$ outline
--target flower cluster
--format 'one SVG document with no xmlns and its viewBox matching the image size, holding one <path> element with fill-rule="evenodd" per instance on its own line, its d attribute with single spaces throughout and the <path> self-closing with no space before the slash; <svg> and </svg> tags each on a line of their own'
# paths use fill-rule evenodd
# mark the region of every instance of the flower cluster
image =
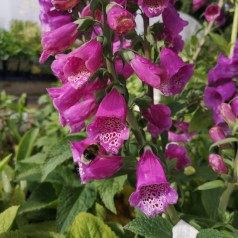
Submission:
<svg viewBox="0 0 238 238">
<path fill-rule="evenodd" d="M 208 76 L 208 85 L 205 89 L 204 94 L 204 100 L 207 107 L 213 111 L 213 118 L 215 125 L 214 127 L 210 129 L 209 134 L 213 142 L 218 142 L 225 139 L 227 136 L 232 134 L 232 131 L 236 124 L 237 119 L 238 115 L 238 99 L 237 82 L 233 79 L 238 76 L 238 42 L 236 42 L 232 57 L 228 58 L 222 55 L 219 56 L 218 61 L 215 67 L 209 71 Z M 222 159 L 219 155 L 211 154 L 209 158 L 210 164 L 214 171 L 218 173 L 226 173 L 227 170 Z"/>
<path fill-rule="evenodd" d="M 78 142 L 71 142 L 71 146 L 74 162 L 78 164 L 82 184 L 90 180 L 108 178 L 117 172 L 123 164 L 123 158 L 120 151 L 126 141 L 130 137 L 128 113 L 134 118 L 133 112 L 128 112 L 128 92 L 125 88 L 126 81 L 134 72 L 142 82 L 153 88 L 159 89 L 164 96 L 180 94 L 193 74 L 193 64 L 186 64 L 178 54 L 183 48 L 183 41 L 180 33 L 188 23 L 182 19 L 174 7 L 175 0 L 154 1 L 148 0 L 130 1 L 112 1 L 108 4 L 100 3 L 96 6 L 90 3 L 85 6 L 78 0 L 39 0 L 41 8 L 42 40 L 43 53 L 40 58 L 40 62 L 44 62 L 50 55 L 55 55 L 51 67 L 54 75 L 58 77 L 62 84 L 60 87 L 47 89 L 55 107 L 59 113 L 59 119 L 62 127 L 70 126 L 70 133 L 78 133 L 85 129 L 88 137 Z M 163 167 L 159 159 L 146 144 L 139 145 L 145 148 L 137 166 L 137 188 L 130 198 L 131 206 L 138 206 L 148 217 L 165 212 L 169 204 L 175 204 L 178 199 L 177 191 L 172 188 L 167 180 Z M 156 63 L 138 49 L 133 50 L 133 40 L 126 35 L 135 34 L 136 18 L 135 4 L 140 9 L 145 19 L 161 15 L 163 21 L 161 29 L 154 31 L 154 39 L 164 41 L 166 46 L 160 50 L 160 63 Z M 140 108 L 140 114 L 147 122 L 147 129 L 154 139 L 162 133 L 170 130 L 173 124 L 171 117 L 171 110 L 167 105 L 153 103 L 153 97 L 150 106 Z M 188 132 L 188 125 L 183 122 L 176 122 L 174 126 L 183 132 L 179 134 L 169 131 L 169 141 L 174 143 L 168 146 L 165 152 L 166 160 L 177 159 L 176 167 L 173 172 L 179 171 L 190 164 L 190 160 L 184 147 L 173 142 L 186 144 L 197 132 Z M 143 137 L 143 133 L 134 133 Z"/>
</svg>

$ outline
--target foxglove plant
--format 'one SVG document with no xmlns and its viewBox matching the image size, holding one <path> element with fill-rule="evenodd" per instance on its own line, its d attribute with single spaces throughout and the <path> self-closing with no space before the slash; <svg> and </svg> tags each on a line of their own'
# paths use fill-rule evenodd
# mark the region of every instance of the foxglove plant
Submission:
<svg viewBox="0 0 238 238">
<path fill-rule="evenodd" d="M 188 24 L 179 14 L 176 9 L 174 0 L 151 1 L 147 0 L 131 1 L 98 1 L 84 2 L 76 0 L 63 1 L 49 0 L 40 0 L 41 8 L 41 19 L 43 31 L 42 38 L 43 51 L 40 62 L 47 60 L 51 55 L 55 55 L 51 68 L 55 76 L 59 78 L 62 86 L 47 89 L 54 106 L 58 110 L 60 122 L 63 127 L 69 126 L 71 134 L 76 135 L 80 132 L 88 137 L 80 141 L 71 141 L 71 148 L 74 162 L 78 165 L 81 182 L 85 185 L 88 181 L 108 178 L 127 169 L 126 161 L 129 157 L 137 163 L 137 172 L 136 191 L 132 193 L 129 199 L 131 206 L 140 208 L 148 218 L 163 213 L 169 214 L 171 220 L 178 215 L 172 205 L 178 202 L 178 194 L 176 190 L 181 186 L 177 181 L 185 167 L 187 172 L 190 165 L 194 163 L 193 158 L 189 154 L 192 150 L 186 150 L 198 133 L 190 127 L 187 117 L 183 114 L 175 114 L 180 111 L 171 103 L 181 96 L 194 72 L 194 64 L 189 62 L 189 58 L 179 53 L 183 50 L 184 44 L 181 33 Z M 226 139 L 235 125 L 237 114 L 237 85 L 233 78 L 238 76 L 237 66 L 238 62 L 238 42 L 232 57 L 219 56 L 217 65 L 208 73 L 208 84 L 204 92 L 204 101 L 208 108 L 212 110 L 216 124 L 210 131 L 210 136 L 214 143 Z M 221 5 L 212 5 L 206 10 L 205 15 L 210 22 L 217 21 L 222 14 Z M 219 174 L 228 172 L 222 164 L 217 155 L 210 155 L 209 162 L 214 171 Z M 141 81 L 143 94 L 134 97 L 127 88 L 133 78 Z M 144 23 L 144 36 L 139 36 L 136 32 L 136 11 L 139 7 Z M 161 15 L 163 21 L 149 27 L 150 18 Z M 199 10 L 207 1 L 193 1 L 194 10 Z M 160 102 L 154 102 L 153 89 L 158 89 L 160 94 Z M 170 171 L 169 166 L 173 160 L 177 160 L 175 168 Z M 136 153 L 130 150 L 136 144 Z M 95 150 L 91 155 L 90 149 L 92 145 Z M 173 182 L 173 189 L 169 182 Z M 224 148 L 219 146 L 219 150 Z"/>
</svg>

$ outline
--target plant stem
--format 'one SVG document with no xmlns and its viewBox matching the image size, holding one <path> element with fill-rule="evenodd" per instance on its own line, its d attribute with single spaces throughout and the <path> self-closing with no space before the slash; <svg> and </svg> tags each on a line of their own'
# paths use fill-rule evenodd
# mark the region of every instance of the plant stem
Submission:
<svg viewBox="0 0 238 238">
<path fill-rule="evenodd" d="M 145 58 L 149 59 L 150 61 L 151 59 L 151 53 L 150 44 L 147 39 L 146 36 L 148 32 L 149 22 L 149 18 L 144 14 L 142 14 L 144 25 L 144 46 Z M 154 94 L 153 87 L 149 86 L 148 87 L 148 95 L 151 99 L 153 104 L 154 100 Z"/>
<path fill-rule="evenodd" d="M 226 211 L 230 197 L 230 196 L 232 193 L 234 189 L 234 184 L 232 183 L 228 183 L 226 190 L 222 193 L 220 200 L 219 206 L 219 210 L 221 215 L 224 214 L 225 210 Z"/>
<path fill-rule="evenodd" d="M 234 16 L 232 29 L 231 40 L 230 45 L 231 43 L 230 53 L 230 57 L 232 57 L 233 52 L 235 44 L 237 38 L 238 26 L 238 1 L 236 0 L 235 3 L 235 11 Z"/>
<path fill-rule="evenodd" d="M 192 59 L 191 63 L 194 63 L 198 57 L 201 51 L 203 46 L 206 41 L 206 38 L 207 36 L 210 32 L 213 26 L 215 21 L 211 21 L 208 25 L 208 26 L 205 30 L 204 34 L 201 40 L 200 39 L 200 43 Z M 222 7 L 223 5 L 223 0 L 219 0 L 219 4 L 218 2 L 219 7 Z"/>
<path fill-rule="evenodd" d="M 178 223 L 180 219 L 179 220 L 179 216 L 178 216 L 176 211 L 173 205 L 169 205 L 166 210 L 168 215 L 169 215 L 171 221 L 174 225 Z"/>
<path fill-rule="evenodd" d="M 140 129 L 136 119 L 133 114 L 133 112 L 129 109 L 128 108 L 127 116 L 127 120 L 130 126 L 133 130 L 133 132 L 135 136 L 137 141 L 140 146 L 144 145 L 146 141 L 145 140 L 143 135 Z"/>
</svg>

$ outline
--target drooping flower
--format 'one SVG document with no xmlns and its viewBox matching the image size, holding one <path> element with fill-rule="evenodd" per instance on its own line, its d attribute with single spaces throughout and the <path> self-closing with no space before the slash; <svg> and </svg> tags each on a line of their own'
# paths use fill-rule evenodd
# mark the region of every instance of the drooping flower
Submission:
<svg viewBox="0 0 238 238">
<path fill-rule="evenodd" d="M 164 29 L 165 41 L 170 43 L 174 51 L 178 52 L 182 51 L 184 44 L 184 43 L 181 36 L 179 35 L 182 31 L 184 28 L 184 27 L 188 25 L 188 22 L 183 20 L 179 15 L 175 8 L 173 6 L 169 6 L 163 11 L 162 16 L 164 27 Z"/>
<path fill-rule="evenodd" d="M 105 148 L 107 152 L 117 154 L 123 143 L 123 142 L 129 138 L 129 131 L 126 125 L 127 106 L 124 98 L 116 89 L 112 89 L 109 94 L 106 95 L 100 104 L 93 122 L 88 125 L 87 130 L 88 136 L 94 140 L 98 142 Z"/>
<path fill-rule="evenodd" d="M 200 8 L 207 3 L 207 0 L 193 0 L 193 10 L 196 11 Z"/>
<path fill-rule="evenodd" d="M 221 156 L 217 154 L 210 154 L 209 157 L 209 163 L 213 171 L 219 174 L 227 174 L 228 171 Z"/>
<path fill-rule="evenodd" d="M 108 178 L 118 171 L 121 167 L 123 163 L 122 159 L 124 158 L 120 156 L 105 155 L 105 150 L 101 145 L 99 151 L 95 158 L 89 163 L 84 163 L 82 159 L 85 150 L 91 145 L 97 143 L 95 140 L 92 140 L 88 138 L 79 142 L 71 142 L 71 148 L 73 156 L 74 163 L 78 163 L 80 176 L 82 183 L 85 184 L 90 180 L 95 180 Z"/>
<path fill-rule="evenodd" d="M 139 160 L 137 168 L 137 180 L 136 191 L 132 193 L 129 199 L 131 206 L 135 206 L 140 208 L 144 212 L 148 218 L 155 215 L 163 213 L 165 211 L 169 204 L 175 204 L 178 199 L 178 195 L 176 191 L 170 187 L 170 185 L 166 178 L 166 176 L 160 161 L 152 151 L 148 149 L 146 150 Z"/>
<path fill-rule="evenodd" d="M 119 5 L 116 4 L 111 7 L 111 8 L 107 10 L 107 22 L 110 28 L 120 35 L 128 33 L 128 32 L 136 27 L 136 24 L 133 15 L 128 11 Z"/>
<path fill-rule="evenodd" d="M 217 127 L 214 127 L 209 130 L 209 134 L 211 138 L 213 141 L 213 142 L 217 142 L 226 138 L 225 134 L 221 127 L 215 126 Z"/>
<path fill-rule="evenodd" d="M 40 58 L 40 63 L 42 63 L 51 55 L 59 53 L 67 49 L 73 44 L 77 37 L 78 37 L 79 33 L 77 29 L 78 25 L 74 23 L 69 23 L 67 24 L 62 26 L 50 32 L 43 32 L 42 37 L 42 41 L 41 41 L 43 49 L 43 51 Z"/>
<path fill-rule="evenodd" d="M 138 5 L 142 6 L 143 12 L 147 15 L 145 16 L 152 17 L 159 16 L 169 5 L 171 1 L 169 0 L 139 0 L 138 3 Z"/>
<path fill-rule="evenodd" d="M 176 167 L 175 170 L 178 171 L 182 170 L 183 169 L 191 164 L 191 160 L 187 154 L 186 148 L 182 146 L 180 146 L 176 144 L 169 144 L 165 152 L 165 158 L 170 160 L 177 159 Z"/>
<path fill-rule="evenodd" d="M 216 20 L 220 17 L 221 13 L 221 9 L 217 3 L 212 3 L 214 4 L 211 4 L 206 8 L 205 13 L 205 17 L 208 22 L 210 22 Z"/>
<path fill-rule="evenodd" d="M 193 74 L 193 64 L 185 64 L 183 61 L 175 52 L 168 48 L 163 48 L 161 52 L 161 66 L 165 69 L 167 73 L 167 77 L 161 77 L 160 85 L 159 88 L 161 92 L 165 95 L 174 95 L 180 93 L 183 89 Z"/>
<path fill-rule="evenodd" d="M 219 55 L 218 60 L 218 61 L 215 67 L 209 71 L 208 76 L 208 82 L 209 86 L 211 86 L 219 84 L 226 82 L 230 82 L 234 77 L 238 77 L 238 41 L 237 41 L 234 49 L 232 58 L 228 58 L 222 55 Z"/>
<path fill-rule="evenodd" d="M 52 4 L 54 5 L 57 10 L 66 11 L 66 10 L 70 10 L 76 6 L 80 1 L 81 0 L 51 0 Z"/>
<path fill-rule="evenodd" d="M 143 82 L 155 88 L 159 89 L 160 87 L 160 83 L 162 79 L 162 78 L 166 77 L 166 71 L 157 64 L 152 63 L 152 62 L 145 58 L 137 54 L 136 54 L 134 60 L 133 58 L 130 62 L 130 64 L 134 71 L 140 79 Z"/>
<path fill-rule="evenodd" d="M 148 121 L 148 130 L 155 139 L 159 134 L 160 134 L 165 131 L 169 130 L 172 125 L 172 121 L 170 115 L 171 115 L 171 111 L 170 108 L 165 105 L 159 104 L 151 104 L 149 108 L 143 110 L 142 113 L 143 117 Z"/>
<path fill-rule="evenodd" d="M 87 83 L 89 78 L 102 64 L 102 47 L 101 43 L 96 40 L 91 40 L 80 47 L 74 50 L 67 55 L 57 55 L 55 60 L 52 64 L 52 70 L 56 76 L 57 76 L 61 79 L 62 83 L 69 82 L 73 87 L 77 89 L 81 87 Z"/>
<path fill-rule="evenodd" d="M 62 112 L 62 116 L 67 124 L 71 127 L 71 133 L 77 132 L 75 130 L 76 128 L 78 133 L 78 125 L 85 125 L 83 124 L 85 120 L 91 117 L 95 114 L 98 107 L 98 104 L 96 104 L 95 97 L 90 97 L 83 101 L 75 104 L 73 106 Z"/>
</svg>

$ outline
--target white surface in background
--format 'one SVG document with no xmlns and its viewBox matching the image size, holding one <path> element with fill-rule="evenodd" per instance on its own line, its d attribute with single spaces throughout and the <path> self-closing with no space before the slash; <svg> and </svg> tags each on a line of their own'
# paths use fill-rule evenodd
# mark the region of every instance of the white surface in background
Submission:
<svg viewBox="0 0 238 238">
<path fill-rule="evenodd" d="M 197 231 L 194 227 L 182 220 L 180 220 L 173 228 L 173 238 L 196 238 L 198 233 L 198 229 Z"/>
<path fill-rule="evenodd" d="M 10 26 L 10 21 L 14 19 L 19 20 L 26 21 L 39 22 L 39 7 L 38 0 L 0 0 L 0 28 L 4 28 L 4 29 L 8 30 Z"/>
</svg>

